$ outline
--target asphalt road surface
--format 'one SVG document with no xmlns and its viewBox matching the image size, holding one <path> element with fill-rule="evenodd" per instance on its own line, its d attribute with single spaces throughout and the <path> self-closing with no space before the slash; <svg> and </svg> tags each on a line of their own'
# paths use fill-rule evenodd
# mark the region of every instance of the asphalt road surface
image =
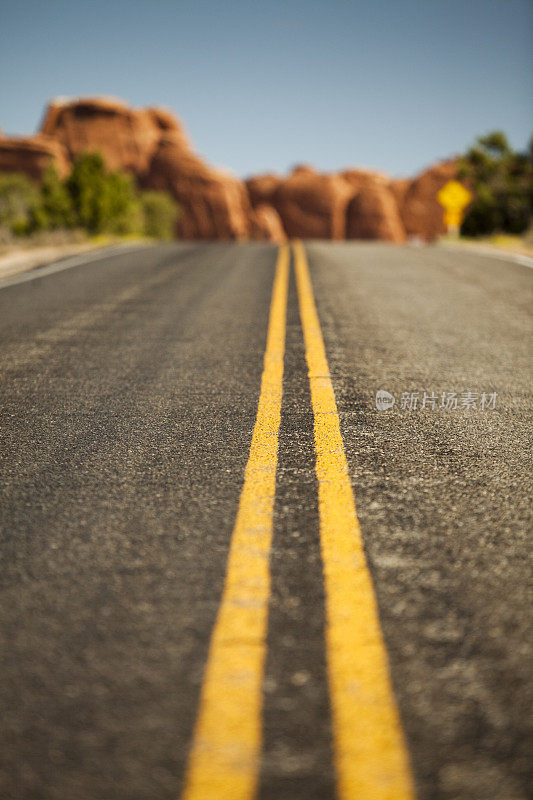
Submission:
<svg viewBox="0 0 533 800">
<path fill-rule="evenodd" d="M 405 800 L 527 800 L 531 795 L 531 574 L 527 542 L 531 527 L 531 310 L 533 271 L 524 264 L 438 248 L 311 242 L 302 247 L 189 243 L 157 246 L 94 256 L 0 287 L 1 442 L 0 797 L 4 800 Z M 396 398 L 388 412 L 375 407 L 378 389 Z"/>
</svg>

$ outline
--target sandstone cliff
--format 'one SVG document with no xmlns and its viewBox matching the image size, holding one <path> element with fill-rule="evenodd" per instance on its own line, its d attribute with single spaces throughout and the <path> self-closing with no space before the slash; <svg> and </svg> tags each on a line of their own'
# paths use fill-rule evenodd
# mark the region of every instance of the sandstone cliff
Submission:
<svg viewBox="0 0 533 800">
<path fill-rule="evenodd" d="M 272 195 L 271 202 L 281 218 L 286 234 L 290 237 L 302 238 L 343 239 L 345 234 L 345 211 L 352 192 L 348 184 L 339 175 L 319 173 L 307 166 L 296 167 L 290 176 L 279 183 Z"/>
<path fill-rule="evenodd" d="M 133 172 L 144 187 L 167 190 L 179 201 L 183 211 L 180 222 L 180 233 L 184 238 L 223 239 L 244 238 L 248 233 L 250 209 L 246 193 L 240 181 L 209 166 L 194 154 L 182 127 L 168 111 L 156 108 L 134 109 L 120 101 L 108 98 L 92 98 L 67 102 L 57 101 L 49 105 L 42 126 L 42 132 L 53 137 L 63 145 L 71 158 L 85 151 L 100 151 L 111 169 L 125 169 Z"/>
<path fill-rule="evenodd" d="M 276 210 L 271 206 L 267 204 L 262 204 L 252 210 L 251 215 L 250 238 L 257 240 L 265 240 L 280 243 L 286 241 L 287 237 L 280 217 Z"/>
<path fill-rule="evenodd" d="M 346 213 L 346 239 L 364 239 L 388 241 L 398 243 L 405 241 L 406 235 L 394 195 L 386 184 L 378 184 L 365 186 L 356 193 L 348 205 Z"/>
<path fill-rule="evenodd" d="M 122 101 L 107 97 L 52 100 L 45 113 L 40 132 L 32 137 L 0 137 L 0 171 L 21 171 L 38 180 L 49 163 L 53 163 L 61 175 L 67 174 L 73 159 L 84 151 L 100 151 L 110 169 L 123 169 L 134 173 L 142 187 L 168 190 L 182 207 L 179 235 L 192 239 L 258 239 L 280 242 L 288 237 L 334 239 L 379 239 L 399 243 L 411 236 L 430 240 L 444 232 L 442 209 L 436 199 L 436 193 L 446 181 L 456 175 L 456 161 L 447 161 L 430 168 L 413 179 L 392 180 L 384 173 L 352 167 L 337 173 L 321 173 L 308 166 L 297 166 L 287 177 L 270 173 L 251 177 L 244 182 L 227 172 L 211 167 L 194 152 L 181 124 L 169 111 L 159 108 L 133 108 Z"/>
<path fill-rule="evenodd" d="M 68 154 L 59 142 L 53 138 L 43 135 L 36 135 L 32 137 L 4 137 L 0 136 L 0 172 L 21 172 L 26 174 L 34 180 L 38 181 L 49 164 L 53 163 L 59 174 L 63 176 L 67 174 L 69 169 L 69 163 Z"/>
<path fill-rule="evenodd" d="M 438 202 L 436 196 L 438 192 L 447 181 L 455 178 L 457 171 L 457 160 L 449 160 L 436 165 L 424 171 L 411 182 L 406 191 L 400 204 L 400 213 L 407 235 L 430 241 L 445 233 L 446 229 L 443 220 L 443 208 Z"/>
</svg>

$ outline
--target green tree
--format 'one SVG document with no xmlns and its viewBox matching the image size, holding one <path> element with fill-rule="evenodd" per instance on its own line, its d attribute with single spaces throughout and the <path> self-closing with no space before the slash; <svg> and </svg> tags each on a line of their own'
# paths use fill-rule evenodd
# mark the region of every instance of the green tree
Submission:
<svg viewBox="0 0 533 800">
<path fill-rule="evenodd" d="M 73 227 L 75 218 L 72 200 L 64 181 L 60 179 L 54 167 L 50 166 L 44 173 L 40 188 L 40 201 L 34 213 L 35 227 L 46 229 L 56 229 Z"/>
<path fill-rule="evenodd" d="M 75 219 L 77 224 L 92 233 L 98 233 L 105 229 L 107 218 L 107 194 L 105 184 L 105 177 L 106 173 L 103 158 L 98 153 L 86 153 L 79 156 L 75 161 L 70 175 L 67 181 L 67 187 L 72 201 Z"/>
<path fill-rule="evenodd" d="M 144 220 L 144 231 L 145 235 L 155 238 L 165 240 L 170 240 L 175 237 L 176 229 L 176 223 L 179 217 L 179 206 L 175 201 L 168 193 L 161 191 L 144 191 L 141 196 Z"/>
<path fill-rule="evenodd" d="M 533 162 L 530 155 L 516 152 L 512 150 L 504 133 L 499 130 L 477 138 L 475 143 L 460 161 L 458 177 L 466 180 L 472 187 L 474 194 L 474 200 L 468 210 L 460 232 L 465 235 L 476 236 L 500 232 L 522 234 L 529 226 L 533 211 Z"/>
<path fill-rule="evenodd" d="M 142 208 L 135 182 L 131 175 L 119 172 L 111 172 L 106 176 L 105 185 L 106 224 L 105 230 L 119 235 L 138 234 L 143 233 L 143 219 Z"/>
<path fill-rule="evenodd" d="M 39 203 L 39 188 L 26 175 L 15 173 L 0 174 L 0 229 L 7 235 L 24 235 L 31 232 L 34 222 L 34 215 Z"/>
<path fill-rule="evenodd" d="M 103 158 L 97 153 L 86 153 L 79 156 L 74 163 L 71 173 L 67 181 L 67 186 L 73 205 L 76 222 L 93 234 L 107 232 L 121 234 L 142 232 L 142 212 L 134 180 L 131 176 L 120 172 L 107 172 Z"/>
<path fill-rule="evenodd" d="M 168 193 L 155 191 L 139 192 L 134 178 L 127 173 L 107 170 L 103 159 L 99 153 L 84 153 L 77 158 L 66 181 L 61 180 L 52 165 L 45 171 L 40 185 L 32 183 L 25 175 L 14 174 L 0 175 L 0 232 L 4 232 L 6 236 L 27 234 L 37 229 L 83 228 L 91 234 L 110 233 L 120 235 L 143 234 L 162 239 L 173 239 L 179 208 L 177 204 Z"/>
</svg>

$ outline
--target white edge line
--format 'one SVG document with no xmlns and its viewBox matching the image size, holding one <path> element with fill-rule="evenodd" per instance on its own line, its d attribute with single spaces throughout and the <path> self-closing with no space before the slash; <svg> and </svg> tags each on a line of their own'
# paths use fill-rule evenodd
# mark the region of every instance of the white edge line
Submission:
<svg viewBox="0 0 533 800">
<path fill-rule="evenodd" d="M 459 252 L 465 254 L 490 257 L 500 260 L 520 264 L 529 268 L 533 268 L 533 257 L 521 254 L 513 253 L 497 252 L 487 249 L 478 249 L 449 245 L 440 245 L 440 249 L 455 252 Z"/>
<path fill-rule="evenodd" d="M 56 273 L 84 264 L 88 264 L 94 262 L 113 256 L 124 254 L 137 249 L 142 249 L 150 245 L 131 245 L 126 246 L 112 246 L 104 251 L 93 255 L 85 253 L 62 260 L 53 262 L 52 264 L 34 268 L 22 273 L 12 276 L 0 281 L 0 290 L 15 285 L 27 282 Z"/>
</svg>

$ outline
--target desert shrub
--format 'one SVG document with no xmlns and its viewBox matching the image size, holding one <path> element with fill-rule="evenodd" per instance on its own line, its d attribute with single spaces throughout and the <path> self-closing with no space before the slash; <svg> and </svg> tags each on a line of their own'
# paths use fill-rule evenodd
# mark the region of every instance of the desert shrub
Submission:
<svg viewBox="0 0 533 800">
<path fill-rule="evenodd" d="M 175 200 L 166 192 L 158 191 L 146 191 L 142 193 L 141 198 L 144 220 L 144 233 L 148 236 L 159 239 L 165 240 L 169 240 L 175 237 L 176 233 L 176 225 L 179 215 L 179 207 Z"/>
<path fill-rule="evenodd" d="M 174 237 L 179 208 L 169 193 L 158 191 L 139 192 L 134 176 L 120 171 L 108 171 L 101 155 L 97 153 L 83 153 L 75 160 L 70 174 L 66 180 L 62 180 L 52 165 L 46 170 L 40 184 L 34 183 L 22 174 L 0 174 L 0 230 L 2 240 L 13 235 L 26 235 L 38 230 L 54 230 L 78 228 L 91 234 L 144 235 L 161 239 L 170 239 Z"/>
<path fill-rule="evenodd" d="M 20 236 L 30 233 L 34 225 L 35 212 L 40 202 L 39 189 L 26 175 L 15 173 L 0 174 L 0 228 L 4 238 L 13 235 Z"/>
<path fill-rule="evenodd" d="M 466 180 L 473 189 L 474 199 L 467 212 L 461 228 L 462 235 L 476 236 L 502 232 L 513 234 L 521 234 L 529 228 L 533 211 L 533 160 L 531 151 L 527 154 L 513 151 L 502 131 L 495 131 L 479 138 L 460 161 L 458 177 Z"/>
<path fill-rule="evenodd" d="M 118 210 L 120 214 L 124 207 L 124 186 L 120 180 L 110 179 L 101 155 L 97 153 L 86 153 L 80 155 L 75 161 L 66 185 L 72 201 L 76 223 L 93 234 L 109 231 L 116 221 L 110 214 Z"/>
<path fill-rule="evenodd" d="M 102 230 L 119 235 L 138 234 L 143 234 L 143 212 L 134 177 L 126 173 L 117 171 L 108 173 L 105 177 L 104 190 L 105 221 Z"/>
<path fill-rule="evenodd" d="M 65 183 L 61 180 L 53 166 L 49 166 L 43 176 L 40 187 L 39 202 L 34 212 L 35 227 L 39 229 L 52 230 L 71 228 L 75 223 L 75 217 L 72 199 Z"/>
</svg>

